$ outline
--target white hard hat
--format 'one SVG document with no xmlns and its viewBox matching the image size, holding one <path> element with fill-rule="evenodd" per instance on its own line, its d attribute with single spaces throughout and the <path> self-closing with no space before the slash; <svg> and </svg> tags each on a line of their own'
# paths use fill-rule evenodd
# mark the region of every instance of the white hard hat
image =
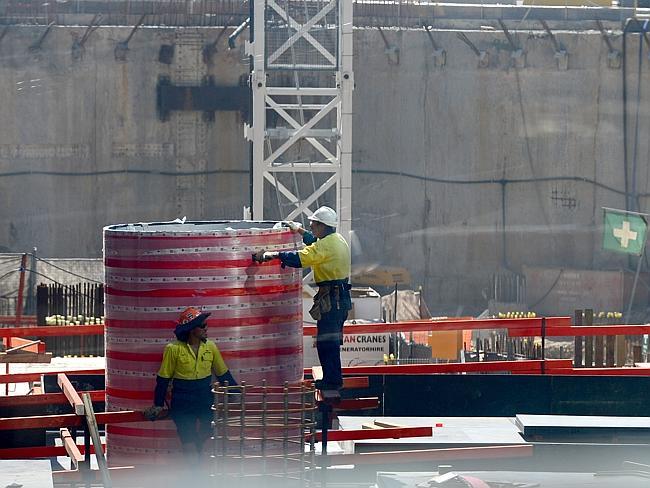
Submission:
<svg viewBox="0 0 650 488">
<path fill-rule="evenodd" d="M 336 228 L 338 224 L 338 220 L 336 212 L 331 208 L 326 206 L 322 206 L 315 211 L 309 218 L 310 221 L 315 221 L 320 222 L 330 227 Z"/>
</svg>

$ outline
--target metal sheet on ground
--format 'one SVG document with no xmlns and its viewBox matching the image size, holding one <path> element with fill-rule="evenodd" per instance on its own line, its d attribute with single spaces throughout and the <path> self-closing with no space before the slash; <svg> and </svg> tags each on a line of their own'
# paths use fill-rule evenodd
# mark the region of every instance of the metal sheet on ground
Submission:
<svg viewBox="0 0 650 488">
<path fill-rule="evenodd" d="M 0 460 L 0 486 L 5 487 L 13 486 L 23 488 L 49 488 L 53 487 L 51 464 L 49 460 Z"/>
<path fill-rule="evenodd" d="M 648 478 L 628 476 L 596 476 L 592 473 L 566 473 L 497 471 L 481 472 L 472 472 L 460 471 L 461 475 L 482 480 L 492 486 L 498 483 L 508 483 L 512 486 L 537 486 L 547 488 L 609 488 L 613 486 L 623 486 L 627 488 L 648 488 Z M 425 486 L 429 486 L 428 481 L 439 474 L 435 472 L 423 472 L 401 473 L 379 472 L 377 476 L 377 488 L 413 488 Z"/>
<path fill-rule="evenodd" d="M 406 427 L 429 426 L 433 427 L 433 437 L 425 437 L 394 439 L 377 439 L 358 441 L 354 441 L 355 451 L 361 451 L 366 444 L 376 450 L 379 446 L 387 446 L 394 450 L 398 445 L 439 448 L 458 447 L 473 447 L 503 445 L 521 445 L 526 444 L 512 418 L 504 417 L 365 417 L 339 416 L 340 428 L 344 430 L 362 429 L 364 424 L 372 424 L 375 420 Z"/>
<path fill-rule="evenodd" d="M 647 434 L 650 441 L 650 417 L 593 416 L 534 415 L 522 414 L 516 416 L 515 423 L 524 436 L 551 434 L 568 434 L 575 435 L 601 432 L 611 434 L 615 433 L 620 434 L 630 433 Z"/>
</svg>

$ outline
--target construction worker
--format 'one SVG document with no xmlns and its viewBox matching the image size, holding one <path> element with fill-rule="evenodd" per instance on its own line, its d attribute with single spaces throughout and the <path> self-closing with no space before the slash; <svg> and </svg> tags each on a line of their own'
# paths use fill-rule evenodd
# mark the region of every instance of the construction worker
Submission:
<svg viewBox="0 0 650 488">
<path fill-rule="evenodd" d="M 237 384 L 225 363 L 219 350 L 215 343 L 207 338 L 207 318 L 210 314 L 189 306 L 182 312 L 174 332 L 178 339 L 166 345 L 161 365 L 157 375 L 154 397 L 154 405 L 145 411 L 145 415 L 150 421 L 164 417 L 166 412 L 164 406 L 169 383 L 172 382 L 172 395 L 169 413 L 176 425 L 178 434 L 183 447 L 183 451 L 189 459 L 196 461 L 200 459 L 204 442 L 211 436 L 212 409 L 213 397 L 211 391 L 212 376 L 215 375 L 220 383 Z"/>
<path fill-rule="evenodd" d="M 343 325 L 351 308 L 351 304 L 349 279 L 351 264 L 350 248 L 342 235 L 336 232 L 338 219 L 335 211 L 323 205 L 309 217 L 311 232 L 307 231 L 294 221 L 284 223 L 293 231 L 301 234 L 306 247 L 301 250 L 292 252 L 275 252 L 261 251 L 255 254 L 254 259 L 261 262 L 279 258 L 283 267 L 288 266 L 297 268 L 308 267 L 312 268 L 318 289 L 310 314 L 317 322 L 317 331 L 316 346 L 324 377 L 315 383 L 316 387 L 323 390 L 341 389 L 342 383 L 340 352 L 343 336 Z"/>
</svg>

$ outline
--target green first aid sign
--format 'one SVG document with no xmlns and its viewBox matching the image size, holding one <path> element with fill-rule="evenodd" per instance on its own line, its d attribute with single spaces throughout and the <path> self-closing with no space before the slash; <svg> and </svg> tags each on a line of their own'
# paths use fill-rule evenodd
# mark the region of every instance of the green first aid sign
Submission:
<svg viewBox="0 0 650 488">
<path fill-rule="evenodd" d="M 604 210 L 604 224 L 603 247 L 606 250 L 637 255 L 641 255 L 643 251 L 646 239 L 647 225 L 645 218 L 640 215 L 627 213 L 622 211 L 608 210 Z"/>
</svg>

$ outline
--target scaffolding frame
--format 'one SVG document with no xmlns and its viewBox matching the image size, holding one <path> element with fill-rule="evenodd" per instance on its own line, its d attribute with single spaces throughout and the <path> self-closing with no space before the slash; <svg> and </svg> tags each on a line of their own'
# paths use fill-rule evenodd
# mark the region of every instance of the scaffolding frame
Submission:
<svg viewBox="0 0 650 488">
<path fill-rule="evenodd" d="M 335 190 L 336 194 L 334 207 L 339 218 L 338 231 L 349 241 L 351 226 L 351 178 L 353 63 L 353 0 L 254 0 L 254 11 L 251 26 L 251 42 L 247 43 L 246 50 L 253 60 L 250 80 L 252 93 L 252 125 L 245 124 L 245 136 L 252 144 L 252 219 L 263 220 L 269 209 L 269 199 L 276 198 L 281 220 L 298 220 L 312 214 L 320 200 L 328 191 Z M 308 143 L 309 150 L 318 154 L 319 161 L 286 161 L 283 157 L 291 149 L 304 141 Z M 297 73 L 320 76 L 318 87 L 302 87 Z M 285 29 L 286 35 L 282 42 L 272 43 L 280 27 Z M 276 128 L 268 126 L 268 119 L 276 117 L 285 126 Z M 335 42 L 324 42 L 324 31 L 335 32 Z M 294 14 L 301 4 L 305 14 L 299 17 Z M 278 72 L 289 74 L 281 84 Z M 287 174 L 292 174 L 293 185 L 287 185 Z M 329 84 L 322 73 L 332 74 Z M 284 25 L 278 27 L 277 19 L 283 19 Z M 282 142 L 274 148 L 273 142 L 278 140 Z M 329 23 L 335 16 L 335 24 Z"/>
</svg>

